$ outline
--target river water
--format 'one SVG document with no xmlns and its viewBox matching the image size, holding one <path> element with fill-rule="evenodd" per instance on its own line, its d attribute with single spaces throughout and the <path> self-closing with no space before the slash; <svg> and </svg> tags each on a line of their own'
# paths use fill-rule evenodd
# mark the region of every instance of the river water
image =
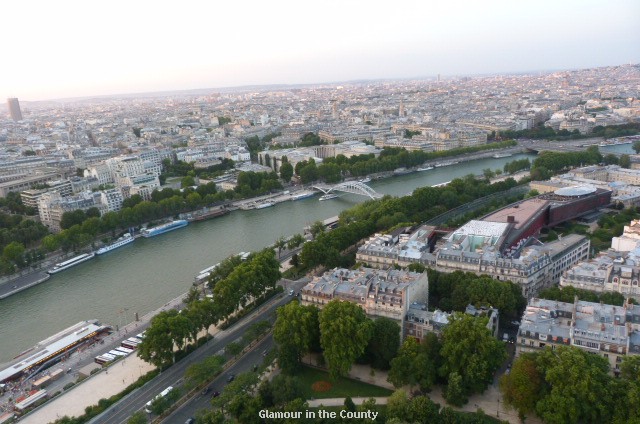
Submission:
<svg viewBox="0 0 640 424">
<path fill-rule="evenodd" d="M 160 307 L 189 289 L 196 274 L 201 270 L 241 251 L 254 251 L 274 242 L 280 237 L 302 232 L 303 227 L 315 221 L 338 215 L 341 211 L 367 199 L 361 196 L 347 194 L 339 198 L 322 202 L 315 197 L 293 202 L 285 202 L 266 209 L 233 212 L 225 216 L 206 221 L 193 223 L 182 229 L 148 239 L 142 238 L 131 244 L 52 276 L 47 282 L 0 301 L 0 363 L 5 362 L 36 343 L 80 321 L 94 318 L 115 326 L 133 321 L 136 312 L 141 316 Z M 511 157 L 498 159 L 490 158 L 369 182 L 370 186 L 379 193 L 400 196 L 405 195 L 420 187 L 438 184 L 469 174 L 481 174 L 484 168 L 501 169 L 506 162 L 534 155 L 519 154 Z"/>
</svg>

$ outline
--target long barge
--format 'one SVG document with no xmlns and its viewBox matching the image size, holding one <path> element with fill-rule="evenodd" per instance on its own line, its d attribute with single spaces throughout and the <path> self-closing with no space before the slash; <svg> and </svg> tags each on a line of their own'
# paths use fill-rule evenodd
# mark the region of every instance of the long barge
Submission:
<svg viewBox="0 0 640 424">
<path fill-rule="evenodd" d="M 176 220 L 151 228 L 146 228 L 141 231 L 143 237 L 147 238 L 159 235 L 180 228 L 187 226 L 190 223 L 186 220 Z"/>
<path fill-rule="evenodd" d="M 54 274 L 62 271 L 84 262 L 89 260 L 95 257 L 95 252 L 90 252 L 92 253 L 87 253 L 79 255 L 71 259 L 55 264 L 51 269 L 47 270 L 47 274 Z"/>
</svg>

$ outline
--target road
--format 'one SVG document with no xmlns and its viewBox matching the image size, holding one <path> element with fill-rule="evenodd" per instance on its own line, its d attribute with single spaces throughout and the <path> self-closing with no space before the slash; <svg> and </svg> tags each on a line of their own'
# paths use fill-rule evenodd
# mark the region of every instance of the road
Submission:
<svg viewBox="0 0 640 424">
<path fill-rule="evenodd" d="M 255 311 L 237 323 L 229 329 L 220 332 L 206 344 L 159 375 L 144 386 L 108 409 L 104 414 L 91 421 L 91 423 L 98 423 L 119 424 L 126 423 L 130 416 L 135 412 L 143 409 L 146 403 L 167 387 L 171 386 L 176 387 L 181 385 L 185 370 L 194 363 L 199 362 L 223 349 L 227 344 L 240 338 L 249 325 L 259 319 L 268 317 L 272 323 L 275 319 L 275 310 L 294 298 L 285 294 L 279 297 Z M 289 289 L 299 290 L 304 282 L 289 284 Z"/>
<path fill-rule="evenodd" d="M 214 392 L 222 392 L 227 383 L 227 379 L 230 374 L 238 375 L 244 372 L 251 371 L 255 365 L 259 365 L 263 360 L 263 352 L 273 350 L 274 343 L 271 334 L 264 339 L 253 349 L 244 356 L 236 363 L 215 379 L 208 387 L 209 389 L 207 394 L 199 394 L 184 404 L 162 422 L 168 424 L 179 423 L 181 424 L 186 422 L 188 418 L 195 417 L 198 410 L 211 408 L 210 401 Z"/>
</svg>

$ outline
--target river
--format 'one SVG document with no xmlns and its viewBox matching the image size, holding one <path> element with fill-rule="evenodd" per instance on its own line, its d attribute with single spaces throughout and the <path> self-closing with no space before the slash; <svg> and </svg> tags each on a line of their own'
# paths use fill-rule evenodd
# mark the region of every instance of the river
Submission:
<svg viewBox="0 0 640 424">
<path fill-rule="evenodd" d="M 300 233 L 305 225 L 334 216 L 368 198 L 361 196 L 347 194 L 337 199 L 321 202 L 315 197 L 293 202 L 285 202 L 266 209 L 233 212 L 225 216 L 191 224 L 185 228 L 148 239 L 142 238 L 131 244 L 52 276 L 47 282 L 0 301 L 0 363 L 5 362 L 36 343 L 80 321 L 94 318 L 113 325 L 121 325 L 133 321 L 136 311 L 140 316 L 158 308 L 190 288 L 194 277 L 199 271 L 235 253 L 258 250 L 284 236 Z M 490 158 L 369 182 L 370 186 L 379 193 L 402 196 L 419 187 L 435 185 L 472 173 L 481 175 L 483 168 L 500 169 L 509 161 L 534 156 L 519 154 L 511 157 L 498 159 Z"/>
</svg>

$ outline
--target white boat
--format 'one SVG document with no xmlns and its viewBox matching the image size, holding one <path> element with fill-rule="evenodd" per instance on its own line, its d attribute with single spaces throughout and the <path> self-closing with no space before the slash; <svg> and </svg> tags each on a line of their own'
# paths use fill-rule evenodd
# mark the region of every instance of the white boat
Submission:
<svg viewBox="0 0 640 424">
<path fill-rule="evenodd" d="M 364 178 L 359 180 L 358 181 L 362 183 L 367 183 L 371 181 L 371 178 L 367 177 Z"/>
<path fill-rule="evenodd" d="M 146 238 L 152 237 L 158 235 L 180 228 L 187 226 L 190 223 L 186 220 L 176 220 L 151 228 L 146 228 L 141 231 L 142 236 Z"/>
<path fill-rule="evenodd" d="M 412 171 L 404 167 L 400 167 L 393 171 L 393 174 L 396 175 L 404 175 L 409 173 L 412 172 Z"/>
<path fill-rule="evenodd" d="M 514 155 L 510 153 L 506 153 L 502 154 L 497 153 L 492 156 L 492 157 L 497 159 L 502 158 L 510 157 Z"/>
<path fill-rule="evenodd" d="M 128 233 L 126 233 L 115 242 L 109 245 L 102 247 L 96 251 L 96 254 L 100 255 L 128 244 L 136 240 Z"/>
<path fill-rule="evenodd" d="M 457 161 L 449 161 L 451 162 L 446 162 L 435 164 L 435 167 L 444 167 L 454 165 L 460 163 Z"/>
<path fill-rule="evenodd" d="M 333 199 L 339 197 L 339 195 L 331 193 L 327 194 L 326 194 L 320 197 L 319 200 L 322 201 Z"/>
<path fill-rule="evenodd" d="M 291 200 L 294 201 L 303 199 L 307 198 L 312 197 L 316 194 L 316 192 L 310 191 L 306 192 L 303 192 L 291 195 Z"/>
<path fill-rule="evenodd" d="M 255 207 L 255 209 L 261 209 L 273 206 L 276 203 L 272 202 L 264 202 L 257 204 Z"/>
<path fill-rule="evenodd" d="M 423 167 L 417 168 L 417 172 L 418 171 L 420 172 L 434 169 L 434 167 L 432 166 L 426 166 L 428 167 Z"/>
<path fill-rule="evenodd" d="M 95 257 L 95 252 L 90 252 L 92 253 L 83 254 L 63 262 L 55 264 L 52 268 L 46 272 L 50 274 L 54 274 L 91 259 Z"/>
</svg>

